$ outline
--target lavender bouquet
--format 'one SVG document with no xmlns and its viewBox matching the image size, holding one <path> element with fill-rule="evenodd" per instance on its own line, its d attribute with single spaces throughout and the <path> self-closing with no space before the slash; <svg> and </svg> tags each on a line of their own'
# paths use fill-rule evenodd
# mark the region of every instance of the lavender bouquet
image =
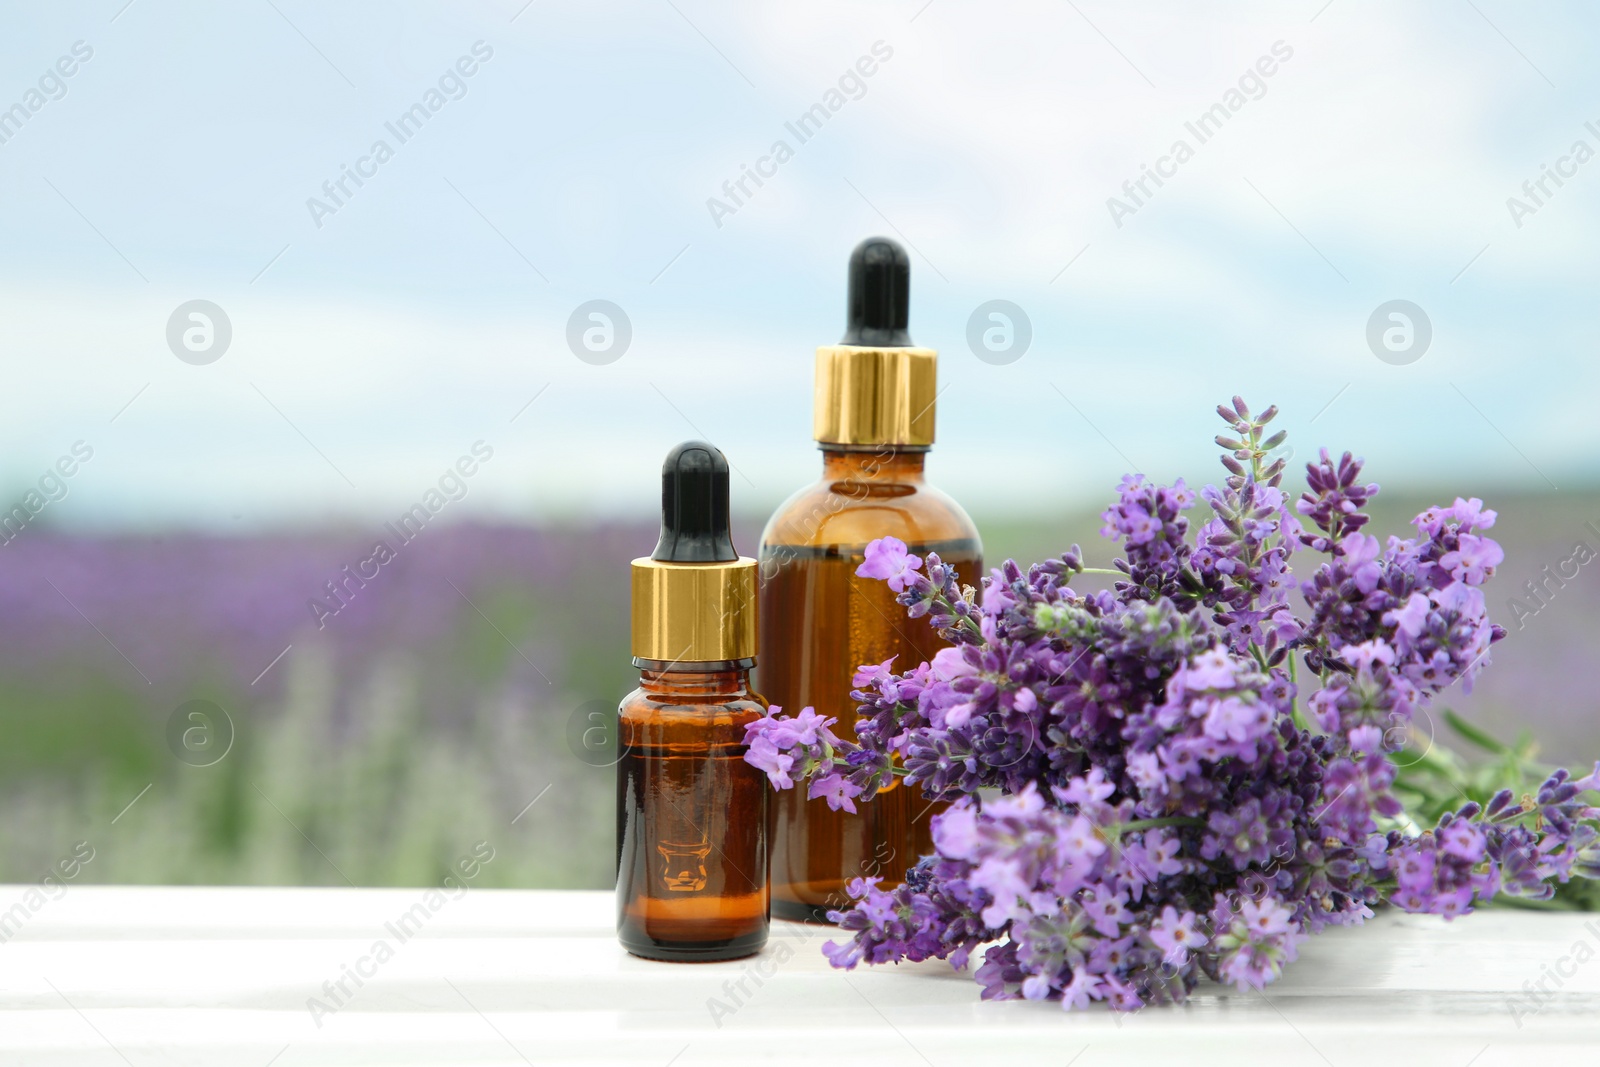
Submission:
<svg viewBox="0 0 1600 1067">
<path fill-rule="evenodd" d="M 1211 514 L 1188 541 L 1193 491 L 1126 476 L 1101 532 L 1123 543 L 1113 591 L 1078 594 L 1067 583 L 1085 569 L 1079 548 L 1023 571 L 1010 560 L 984 580 L 981 603 L 932 552 L 922 560 L 893 537 L 873 541 L 857 574 L 886 581 L 912 617 L 924 617 L 953 645 L 897 674 L 893 661 L 861 667 L 853 679 L 862 717 L 850 742 L 810 708 L 786 717 L 778 707 L 748 729 L 748 757 L 780 790 L 805 782 L 810 797 L 850 811 L 895 779 L 951 806 L 933 820 L 935 847 L 894 890 L 860 878 L 849 886 L 854 905 L 829 916 L 854 937 L 824 948 L 835 967 L 943 957 L 960 969 L 985 945 L 976 976 L 986 998 L 1058 999 L 1068 1009 L 1104 1000 L 1119 1010 L 1184 1000 L 1202 976 L 1252 989 L 1276 979 L 1304 939 L 1327 926 L 1360 924 L 1380 904 L 1453 918 L 1498 895 L 1540 902 L 1571 877 L 1600 878 L 1600 811 L 1582 798 L 1600 785 L 1600 765 L 1582 779 L 1555 769 L 1531 795 L 1501 788 L 1479 804 L 1464 793 L 1433 811 L 1426 830 L 1400 801 L 1416 714 L 1457 679 L 1468 687 L 1505 631 L 1488 619 L 1482 587 L 1504 555 L 1485 533 L 1497 516 L 1473 498 L 1418 514 L 1415 536 L 1377 541 L 1361 508 L 1379 489 L 1360 480 L 1362 462 L 1321 452 L 1296 503 L 1281 489 L 1283 432 L 1265 436 L 1276 407 L 1254 416 L 1238 397 L 1217 410 L 1230 429 L 1217 439 L 1228 478 L 1199 492 Z M 1434 755 L 1415 777 L 1455 788 L 1446 759 Z M 1296 581 L 1289 557 L 1302 549 L 1321 557 L 1309 580 Z"/>
</svg>

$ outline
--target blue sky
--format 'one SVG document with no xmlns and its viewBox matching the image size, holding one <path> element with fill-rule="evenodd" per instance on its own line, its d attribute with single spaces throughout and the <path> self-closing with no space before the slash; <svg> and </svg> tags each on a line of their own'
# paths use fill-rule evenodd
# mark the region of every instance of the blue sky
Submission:
<svg viewBox="0 0 1600 1067">
<path fill-rule="evenodd" d="M 942 351 L 936 480 L 976 510 L 1038 515 L 1102 501 L 1129 466 L 1161 477 L 1213 478 L 1211 407 L 1234 392 L 1279 405 L 1301 455 L 1325 444 L 1364 453 L 1377 480 L 1460 492 L 1589 487 L 1600 477 L 1600 375 L 1592 345 L 1600 161 L 1562 162 L 1579 139 L 1600 150 L 1593 15 L 1577 4 L 1425 3 L 927 3 L 760 5 L 682 1 L 318 5 L 296 0 L 210 4 L 115 0 L 12 12 L 0 48 L 0 110 L 21 102 L 80 40 L 94 52 L 0 149 L 0 487 L 10 499 L 81 439 L 95 449 L 49 517 L 65 525 L 247 528 L 332 519 L 377 521 L 410 505 L 478 439 L 495 449 L 454 513 L 529 519 L 649 513 L 662 454 L 685 437 L 708 436 L 733 460 L 735 507 L 761 513 L 815 473 L 809 414 L 812 351 L 842 332 L 844 260 L 860 237 L 885 232 L 913 246 L 913 336 Z M 1378 360 L 1365 339 L 1373 309 L 1398 298 L 1422 307 L 1434 334 L 1422 358 L 1402 366 Z M 1031 321 L 1031 347 L 1005 366 L 979 360 L 965 339 L 973 309 L 995 298 L 1018 304 Z M 620 359 L 595 366 L 567 349 L 568 317 L 595 298 L 624 308 L 633 338 Z M 168 317 L 196 298 L 222 307 L 234 336 L 220 359 L 194 366 L 168 349 Z M 781 140 L 793 154 L 720 219 L 706 205 Z M 1148 164 L 1171 175 L 1119 220 L 1107 206 Z M 306 202 L 359 163 L 371 176 L 319 220 Z M 403 145 L 385 126 L 439 87 L 442 104 Z M 1549 166 L 1569 173 L 1518 221 L 1506 204 Z M 804 144 L 785 127 L 840 86 L 842 104 Z M 1236 90 L 1240 104 L 1203 144 L 1185 127 Z M 360 164 L 380 138 L 394 154 L 380 165 Z M 1182 138 L 1193 158 L 1160 165 Z"/>
</svg>

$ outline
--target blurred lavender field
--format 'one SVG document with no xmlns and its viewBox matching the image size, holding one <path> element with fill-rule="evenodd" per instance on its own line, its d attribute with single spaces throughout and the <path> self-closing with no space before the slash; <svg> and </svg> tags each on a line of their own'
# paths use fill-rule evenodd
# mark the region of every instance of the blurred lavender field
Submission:
<svg viewBox="0 0 1600 1067">
<path fill-rule="evenodd" d="M 488 840 L 498 856 L 484 871 L 490 884 L 595 885 L 610 879 L 613 787 L 609 770 L 577 759 L 564 741 L 570 713 L 589 699 L 614 703 L 632 684 L 626 646 L 627 560 L 650 549 L 655 532 L 642 526 L 568 530 L 461 526 L 428 529 L 364 585 L 345 584 L 348 603 L 318 625 L 311 598 L 338 608 L 325 585 L 371 554 L 372 537 L 358 532 L 242 539 L 195 536 L 80 538 L 31 529 L 0 551 L 0 787 L 8 816 L 0 826 L 0 879 L 33 880 L 75 841 L 87 838 L 97 851 L 84 876 L 100 882 L 414 884 L 436 881 L 475 841 Z M 236 734 L 231 750 L 212 766 L 190 766 L 167 731 L 174 708 L 195 699 L 224 708 Z"/>
<path fill-rule="evenodd" d="M 371 555 L 372 533 L 356 530 L 235 538 L 194 535 L 82 537 L 32 527 L 0 550 L 0 850 L 0 880 L 31 881 L 83 839 L 96 850 L 82 877 L 97 882 L 392 885 L 434 882 L 478 840 L 495 846 L 483 885 L 600 887 L 612 881 L 613 772 L 582 732 L 635 683 L 627 651 L 628 560 L 651 549 L 655 530 L 643 523 L 541 528 L 471 525 L 429 528 L 361 587 L 346 583 L 347 604 L 331 599 L 326 585 Z M 1600 584 L 1587 565 L 1560 587 L 1547 582 L 1546 604 L 1519 625 L 1507 603 L 1529 581 L 1571 557 L 1575 541 L 1600 550 L 1600 495 L 1493 496 L 1507 561 L 1489 590 L 1492 610 L 1510 632 L 1475 692 L 1445 702 L 1494 732 L 1532 731 L 1552 758 L 1580 763 L 1600 755 L 1600 729 L 1589 661 L 1600 631 Z M 1042 521 L 980 521 L 989 557 L 1033 561 L 1078 541 L 1098 566 L 1112 557 L 1092 513 Z M 232 720 L 233 744 L 212 764 L 200 767 L 168 727 L 177 707 L 194 699 L 213 702 Z M 1383 495 L 1373 524 L 1376 534 L 1394 533 L 1435 497 Z M 757 527 L 745 521 L 735 535 L 742 550 L 754 550 Z M 319 623 L 311 599 L 339 609 Z"/>
</svg>

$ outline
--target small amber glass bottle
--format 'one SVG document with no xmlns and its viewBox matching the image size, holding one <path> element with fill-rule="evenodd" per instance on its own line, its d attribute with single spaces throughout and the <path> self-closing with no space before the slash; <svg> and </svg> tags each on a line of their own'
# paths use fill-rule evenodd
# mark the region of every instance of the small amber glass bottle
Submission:
<svg viewBox="0 0 1600 1067">
<path fill-rule="evenodd" d="M 670 452 L 663 469 L 662 535 L 653 556 L 633 561 L 632 649 L 642 684 L 619 705 L 617 872 L 618 936 L 629 953 L 663 961 L 716 961 L 754 954 L 765 944 L 769 924 L 766 837 L 768 787 L 763 773 L 745 762 L 744 727 L 762 716 L 767 705 L 748 683 L 756 648 L 755 561 L 734 552 L 728 522 L 728 464 L 711 445 L 691 441 Z"/>
<path fill-rule="evenodd" d="M 850 739 L 858 713 L 849 693 L 855 668 L 891 659 L 900 671 L 929 660 L 943 643 L 925 619 L 911 619 L 884 582 L 855 576 L 870 540 L 894 535 L 920 556 L 932 550 L 956 569 L 961 583 L 975 585 L 981 569 L 981 544 L 974 524 L 958 504 L 924 480 L 924 460 L 933 441 L 936 352 L 913 346 L 907 328 L 909 300 L 909 261 L 898 243 L 873 237 L 857 247 L 851 258 L 848 327 L 842 344 L 818 348 L 814 426 L 824 460 L 821 480 L 790 497 L 769 521 L 760 544 L 761 689 L 772 702 L 792 712 L 808 706 L 839 720 L 835 731 Z M 929 819 L 939 809 L 922 798 L 918 789 L 895 785 L 849 814 L 806 799 L 804 787 L 778 793 L 773 802 L 772 913 L 780 919 L 824 922 L 827 910 L 848 904 L 845 886 L 852 878 L 879 876 L 886 886 L 898 883 L 920 856 L 933 852 Z"/>
</svg>

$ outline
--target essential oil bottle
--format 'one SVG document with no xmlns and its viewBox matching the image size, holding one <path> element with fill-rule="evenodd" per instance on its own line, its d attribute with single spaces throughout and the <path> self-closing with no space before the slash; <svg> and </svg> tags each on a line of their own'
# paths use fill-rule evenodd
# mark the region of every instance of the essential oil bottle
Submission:
<svg viewBox="0 0 1600 1067">
<path fill-rule="evenodd" d="M 963 508 L 924 480 L 924 460 L 934 440 L 937 352 L 914 346 L 908 331 L 910 264 L 903 246 L 882 237 L 863 240 L 850 257 L 847 330 L 841 343 L 817 348 L 813 433 L 822 452 L 822 477 L 784 503 L 766 526 L 760 547 L 761 687 L 771 701 L 791 711 L 810 706 L 837 719 L 836 732 L 851 738 L 858 711 L 849 695 L 856 667 L 891 659 L 901 671 L 931 658 L 943 643 L 925 620 L 911 619 L 884 582 L 855 576 L 869 541 L 892 534 L 921 556 L 932 550 L 956 569 L 962 583 L 975 585 L 982 567 L 979 535 Z M 772 913 L 782 919 L 824 922 L 827 910 L 848 904 L 845 886 L 851 878 L 881 876 L 886 887 L 899 883 L 921 855 L 933 852 L 929 820 L 936 811 L 915 789 L 894 785 L 850 814 L 807 799 L 803 788 L 775 795 L 771 863 Z"/>
<path fill-rule="evenodd" d="M 720 450 L 693 440 L 674 448 L 663 465 L 661 536 L 652 556 L 632 561 L 632 653 L 641 683 L 619 706 L 617 874 L 618 936 L 629 953 L 654 960 L 717 961 L 752 955 L 765 945 L 769 924 L 766 841 L 768 788 L 764 774 L 743 760 L 745 727 L 763 715 L 767 704 L 749 685 L 756 652 L 756 561 L 734 551 L 729 522 L 729 466 Z"/>
</svg>

